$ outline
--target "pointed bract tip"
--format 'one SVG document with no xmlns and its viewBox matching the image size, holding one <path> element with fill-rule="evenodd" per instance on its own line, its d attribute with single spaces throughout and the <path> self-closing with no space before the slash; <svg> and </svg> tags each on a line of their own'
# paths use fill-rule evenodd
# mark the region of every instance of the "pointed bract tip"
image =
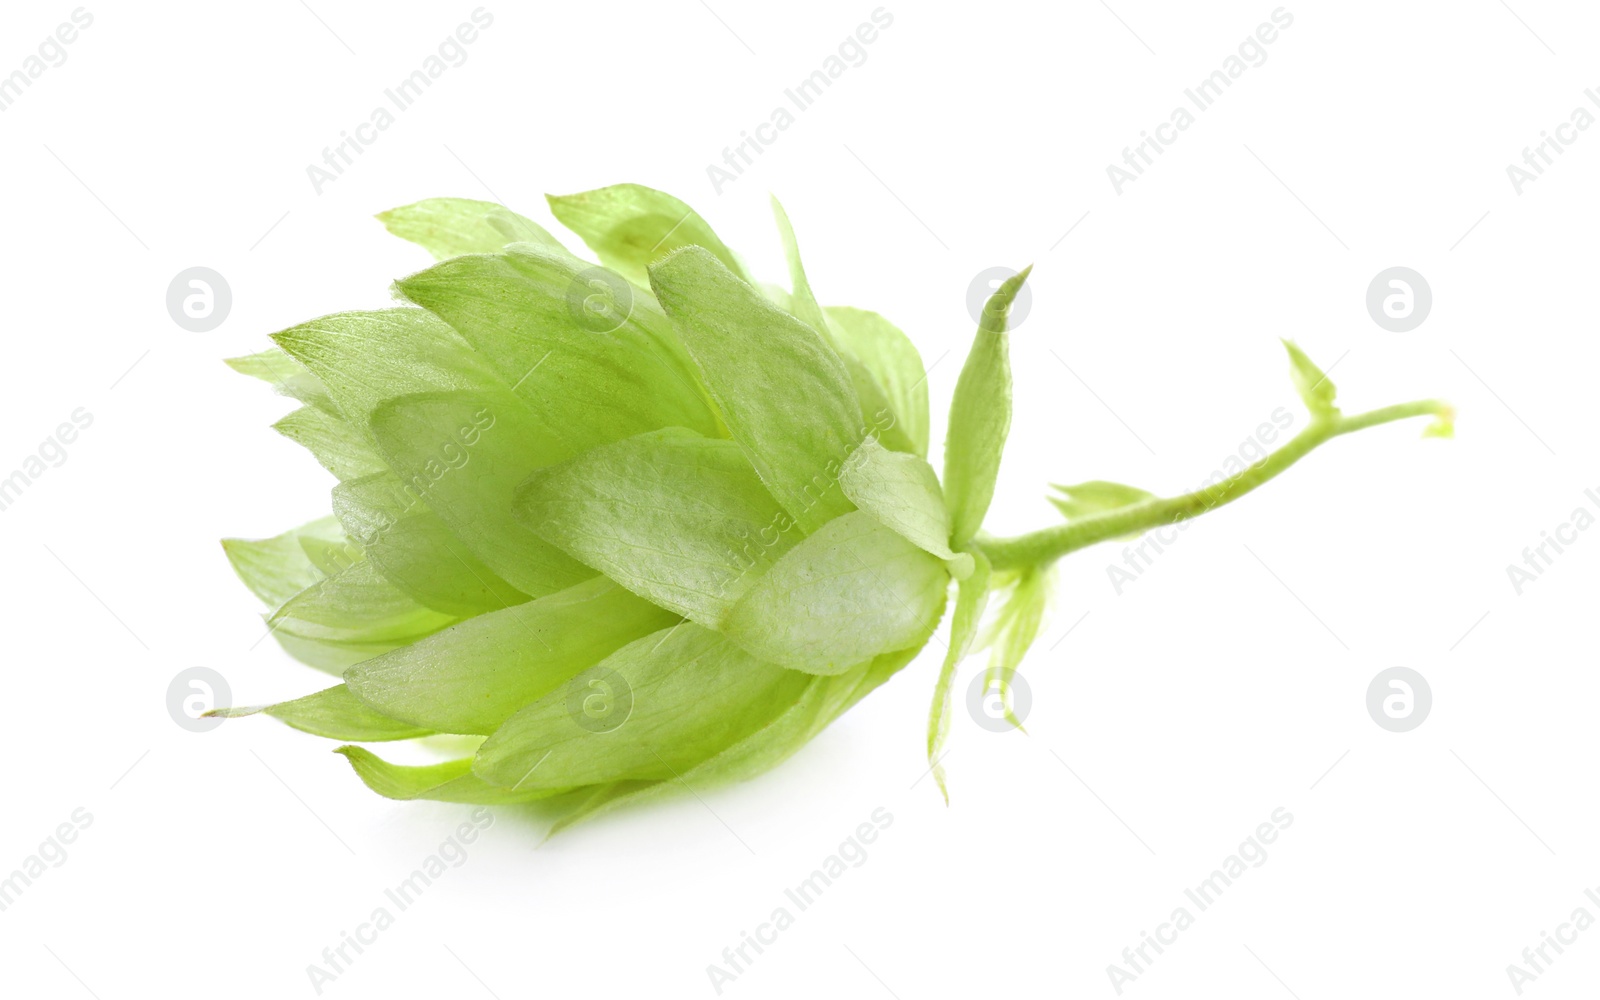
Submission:
<svg viewBox="0 0 1600 1000">
<path fill-rule="evenodd" d="M 1032 264 L 1005 279 L 990 296 L 983 306 L 980 322 L 980 330 L 1002 333 L 1007 331 L 1009 311 L 1015 299 L 1031 272 Z"/>
<path fill-rule="evenodd" d="M 222 719 L 247 717 L 261 712 L 268 706 L 245 706 L 243 707 L 218 707 L 200 714 L 199 718 L 217 718 Z"/>
<path fill-rule="evenodd" d="M 1003 296 L 1008 306 L 1031 274 L 1032 263 L 1006 279 L 996 291 L 995 296 Z"/>
</svg>

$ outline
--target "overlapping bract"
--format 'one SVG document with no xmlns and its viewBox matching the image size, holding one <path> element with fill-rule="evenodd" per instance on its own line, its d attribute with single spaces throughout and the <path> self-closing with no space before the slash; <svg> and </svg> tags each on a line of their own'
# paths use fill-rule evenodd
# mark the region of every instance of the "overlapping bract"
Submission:
<svg viewBox="0 0 1600 1000">
<path fill-rule="evenodd" d="M 237 573 L 268 606 L 273 635 L 296 659 L 342 677 L 343 684 L 262 710 L 307 733 L 359 743 L 458 734 L 483 738 L 472 756 L 424 767 L 392 765 L 364 748 L 340 747 L 366 785 L 385 796 L 496 804 L 546 799 L 559 825 L 677 784 L 743 778 L 778 763 L 916 655 L 941 619 L 951 576 L 977 584 L 973 555 L 961 550 L 988 505 L 997 453 L 951 507 L 926 459 L 928 420 L 923 363 L 906 336 L 875 312 L 817 306 L 782 208 L 777 211 L 794 291 L 762 291 L 702 219 L 677 199 L 633 184 L 550 200 L 553 211 L 600 259 L 577 257 L 537 224 L 491 203 L 437 198 L 382 214 L 387 228 L 433 252 L 438 264 L 395 283 L 406 307 L 328 316 L 275 334 L 276 348 L 229 363 L 303 404 L 276 426 L 338 478 L 330 517 L 263 541 L 224 542 Z M 983 401 L 1000 432 L 1009 415 L 1009 384 L 1002 399 Z"/>
</svg>

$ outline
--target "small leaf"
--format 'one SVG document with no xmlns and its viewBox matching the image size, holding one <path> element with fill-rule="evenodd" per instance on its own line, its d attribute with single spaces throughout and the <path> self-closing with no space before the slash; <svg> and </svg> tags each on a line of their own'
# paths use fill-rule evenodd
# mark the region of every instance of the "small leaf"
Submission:
<svg viewBox="0 0 1600 1000">
<path fill-rule="evenodd" d="M 351 692 L 379 713 L 439 732 L 490 734 L 511 715 L 631 641 L 677 622 L 676 616 L 633 595 L 601 576 L 565 590 L 515 607 L 477 616 L 412 644 L 354 666 L 344 675 Z"/>
<path fill-rule="evenodd" d="M 942 562 L 860 510 L 829 522 L 782 557 L 735 605 L 724 627 L 725 633 L 763 660 L 806 673 L 837 674 L 879 654 L 922 644 L 932 632 L 944 603 L 949 578 Z"/>
<path fill-rule="evenodd" d="M 984 645 L 991 649 L 986 686 L 999 691 L 1006 718 L 1019 729 L 1023 728 L 1014 713 L 1011 698 L 1012 684 L 1017 668 L 1039 633 L 1048 601 L 1048 572 L 1031 568 L 1021 573 L 1003 600 L 999 611 L 984 640 Z"/>
<path fill-rule="evenodd" d="M 979 328 L 955 389 L 950 410 L 945 456 L 944 493 L 953 528 L 950 545 L 963 550 L 981 528 L 995 489 L 1000 462 L 1011 420 L 1012 389 L 1007 322 L 1009 307 L 1031 271 L 1031 266 L 1005 280 L 985 305 Z"/>
<path fill-rule="evenodd" d="M 771 201 L 786 256 L 793 292 L 789 299 L 788 310 L 817 333 L 832 346 L 844 364 L 856 393 L 861 412 L 873 425 L 886 447 L 899 451 L 912 452 L 916 450 L 915 443 L 900 426 L 884 388 L 865 364 L 851 352 L 841 348 L 827 314 L 818 304 L 805 272 L 794 231 L 787 215 L 775 195 Z"/>
<path fill-rule="evenodd" d="M 500 805 L 527 802 L 551 796 L 565 790 L 543 788 L 512 791 L 488 783 L 472 774 L 472 758 L 466 758 L 433 765 L 407 766 L 392 764 L 363 748 L 355 746 L 342 746 L 334 751 L 346 757 L 364 784 L 383 797 L 399 800 L 428 800 L 467 804 Z"/>
<path fill-rule="evenodd" d="M 949 549 L 950 521 L 935 472 L 926 461 L 914 455 L 889 451 L 870 439 L 853 453 L 841 472 L 840 483 L 845 495 L 856 505 L 924 550 L 944 560 L 956 562 L 963 570 L 962 575 L 971 570 L 972 556 Z"/>
<path fill-rule="evenodd" d="M 437 390 L 485 389 L 500 384 L 481 357 L 443 321 L 423 309 L 397 308 L 387 310 L 333 314 L 272 335 L 272 340 L 319 378 L 341 413 L 355 426 L 364 426 L 377 404 L 397 396 Z"/>
<path fill-rule="evenodd" d="M 630 643 L 597 665 L 593 687 L 554 690 L 515 714 L 483 744 L 476 756 L 475 773 L 496 784 L 511 788 L 559 787 L 625 779 L 664 780 L 730 746 L 774 717 L 803 692 L 810 678 L 759 661 L 721 635 L 686 622 Z"/>
<path fill-rule="evenodd" d="M 765 489 L 739 446 L 730 440 L 701 437 L 681 428 L 669 428 L 594 449 L 566 463 L 533 473 L 518 491 L 513 506 L 523 523 L 569 555 L 651 601 L 709 627 L 719 627 L 735 600 L 801 537 L 794 523 Z"/>
<path fill-rule="evenodd" d="M 679 248 L 692 245 L 704 248 L 740 279 L 750 280 L 736 256 L 692 208 L 669 194 L 636 184 L 621 184 L 572 195 L 546 196 L 553 214 L 562 224 L 582 238 L 604 264 L 641 286 L 648 284 L 647 267 Z"/>
<path fill-rule="evenodd" d="M 381 454 L 405 484 L 418 493 L 472 553 L 514 588 L 535 598 L 553 593 L 593 576 L 588 569 L 517 522 L 512 512 L 514 489 L 534 470 L 549 463 L 560 449 L 515 397 L 502 390 L 491 392 L 451 392 L 421 393 L 389 399 L 373 409 L 370 428 Z"/>
<path fill-rule="evenodd" d="M 732 434 L 776 500 L 809 532 L 853 508 L 835 482 L 840 465 L 866 436 L 859 405 L 843 363 L 818 333 L 772 304 L 704 249 L 689 246 L 652 266 L 651 284 L 688 350 Z"/>
<path fill-rule="evenodd" d="M 360 643 L 410 642 L 452 624 L 453 618 L 421 606 L 390 584 L 369 562 L 362 560 L 333 576 L 320 580 L 288 600 L 269 619 L 269 625 L 303 638 Z"/>
<path fill-rule="evenodd" d="M 317 406 L 332 413 L 338 412 L 322 383 L 308 369 L 279 348 L 274 347 L 253 355 L 224 360 L 226 364 L 237 372 L 271 383 L 278 393 L 307 404 Z"/>
<path fill-rule="evenodd" d="M 231 718 L 261 713 L 274 717 L 296 729 L 312 734 L 342 741 L 365 742 L 393 741 L 430 735 L 430 730 L 411 725 L 380 714 L 353 696 L 345 685 L 341 684 L 304 697 L 261 708 L 235 708 L 219 709 L 205 714 Z"/>
<path fill-rule="evenodd" d="M 1090 481 L 1073 485 L 1053 485 L 1054 489 L 1061 493 L 1061 497 L 1050 497 L 1050 501 L 1069 521 L 1106 512 L 1137 504 L 1154 498 L 1154 494 L 1138 488 L 1108 481 Z"/>
<path fill-rule="evenodd" d="M 364 431 L 355 428 L 342 418 L 314 405 L 303 406 L 280 419 L 273 426 L 279 433 L 308 449 L 321 465 L 340 480 L 359 478 L 387 471 L 387 467 L 373 450 Z"/>
<path fill-rule="evenodd" d="M 570 792 L 553 796 L 537 804 L 536 811 L 551 821 L 544 840 L 582 821 L 598 815 L 624 803 L 633 801 L 640 793 L 663 787 L 667 782 L 640 780 L 613 782 L 583 786 Z"/>
<path fill-rule="evenodd" d="M 1091 481 L 1070 486 L 1054 484 L 1054 488 L 1062 495 L 1058 497 L 1048 497 L 1049 501 L 1069 522 L 1135 505 L 1155 498 L 1154 494 L 1138 488 L 1106 481 Z M 1142 532 L 1134 532 L 1117 537 L 1119 541 L 1139 537 Z"/>
<path fill-rule="evenodd" d="M 796 317 L 816 331 L 827 337 L 827 323 L 825 314 L 818 304 L 807 278 L 801 258 L 796 237 L 789 218 L 776 196 L 771 196 L 771 206 L 777 223 L 789 273 L 792 290 L 790 298 L 791 311 Z"/>
<path fill-rule="evenodd" d="M 574 792 L 571 804 L 564 808 L 549 831 L 550 835 L 623 804 L 633 804 L 687 791 L 697 795 L 723 785 L 753 778 L 781 764 L 811 741 L 841 715 L 917 657 L 922 646 L 883 654 L 838 676 L 813 676 L 802 694 L 780 713 L 756 730 L 725 749 L 663 781 L 638 781 L 589 786 L 594 791 L 583 797 Z"/>
<path fill-rule="evenodd" d="M 926 458 L 929 444 L 929 426 L 927 377 L 920 354 L 907 336 L 882 316 L 874 312 L 846 307 L 828 307 L 824 310 L 829 320 L 835 343 L 841 351 L 854 355 L 880 385 L 895 418 L 894 426 L 904 433 L 915 454 Z M 875 414 L 868 412 L 866 416 L 871 420 Z"/>
<path fill-rule="evenodd" d="M 498 373 L 563 449 L 551 461 L 565 459 L 587 448 L 665 426 L 683 426 L 711 436 L 720 435 L 720 427 L 670 321 L 644 291 L 634 291 L 616 275 L 586 265 L 567 254 L 517 246 L 504 253 L 451 260 L 397 282 L 399 293 L 447 321 Z M 586 311 L 589 298 L 600 297 L 609 312 L 597 315 Z"/>
<path fill-rule="evenodd" d="M 958 584 L 956 607 L 953 616 L 950 642 L 936 685 L 929 718 L 927 748 L 930 767 L 943 797 L 948 805 L 948 792 L 942 763 L 943 747 L 948 738 L 952 714 L 951 699 L 957 668 L 972 648 L 988 598 L 991 570 L 989 562 L 981 553 L 976 553 L 974 572 Z"/>
<path fill-rule="evenodd" d="M 499 233 L 507 247 L 513 244 L 529 244 L 533 248 L 577 259 L 558 239 L 542 226 L 504 207 L 495 204 L 485 216 L 486 223 Z"/>
<path fill-rule="evenodd" d="M 524 603 L 531 597 L 510 585 L 473 554 L 434 511 L 421 501 L 421 491 L 409 488 L 391 471 L 379 475 L 340 483 L 332 491 L 333 509 L 347 533 L 362 544 L 366 555 L 388 580 L 414 600 L 430 608 L 461 618 Z"/>
<path fill-rule="evenodd" d="M 272 637 L 283 650 L 295 660 L 320 671 L 339 677 L 351 666 L 390 651 L 404 644 L 403 640 L 367 643 L 355 641 L 341 641 L 303 638 L 280 627 L 271 630 Z"/>
<path fill-rule="evenodd" d="M 1283 343 L 1288 353 L 1291 364 L 1291 375 L 1298 393 L 1313 416 L 1320 417 L 1330 417 L 1338 415 L 1339 411 L 1335 405 L 1336 387 L 1326 376 L 1293 341 L 1285 339 Z"/>
<path fill-rule="evenodd" d="M 234 570 L 249 589 L 268 606 L 275 608 L 320 580 L 324 575 L 312 562 L 301 543 L 301 538 L 319 538 L 341 543 L 345 541 L 345 535 L 334 517 L 325 517 L 274 537 L 260 540 L 224 539 L 221 544 Z"/>
<path fill-rule="evenodd" d="M 907 648 L 881 654 L 841 674 L 829 676 L 814 676 L 802 695 L 764 726 L 716 755 L 682 774 L 682 784 L 700 788 L 753 777 L 776 766 L 806 745 L 842 714 L 916 658 L 924 647 L 920 643 Z M 936 619 L 942 614 L 942 604 L 932 617 Z"/>
<path fill-rule="evenodd" d="M 331 539 L 308 536 L 301 536 L 298 540 L 307 557 L 323 577 L 332 576 L 367 557 L 359 544 L 349 538 Z"/>
<path fill-rule="evenodd" d="M 391 233 L 419 245 L 441 260 L 465 254 L 491 253 L 514 241 L 534 242 L 554 249 L 560 249 L 560 245 L 550 233 L 535 223 L 494 203 L 457 198 L 433 198 L 380 213 L 377 217 Z"/>
</svg>

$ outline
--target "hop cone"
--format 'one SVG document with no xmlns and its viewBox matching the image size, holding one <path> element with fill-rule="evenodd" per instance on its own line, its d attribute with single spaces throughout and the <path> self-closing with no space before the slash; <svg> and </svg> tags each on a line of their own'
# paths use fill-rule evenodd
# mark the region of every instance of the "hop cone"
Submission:
<svg viewBox="0 0 1600 1000">
<path fill-rule="evenodd" d="M 950 581 L 975 571 L 966 548 L 988 503 L 1010 405 L 973 452 L 979 486 L 947 501 L 928 462 L 925 372 L 911 341 L 877 313 L 816 305 L 783 210 L 774 205 L 789 259 L 792 293 L 758 285 L 700 217 L 674 197 L 625 184 L 550 201 L 556 217 L 581 237 L 599 263 L 571 253 L 537 224 L 490 203 L 437 198 L 380 215 L 389 230 L 428 249 L 438 263 L 395 284 L 401 308 L 334 314 L 275 334 L 275 349 L 229 362 L 304 404 L 276 425 L 336 476 L 331 516 L 267 540 L 223 543 L 238 574 L 269 607 L 271 633 L 293 657 L 343 679 L 326 690 L 261 710 L 316 736 L 365 743 L 456 733 L 477 738 L 472 755 L 429 766 L 397 766 L 358 746 L 340 747 L 367 786 L 390 798 L 497 804 L 545 800 L 562 825 L 621 801 L 676 786 L 746 778 L 781 761 L 917 655 L 942 616 Z M 1005 299 L 984 326 L 1003 332 Z"/>
</svg>

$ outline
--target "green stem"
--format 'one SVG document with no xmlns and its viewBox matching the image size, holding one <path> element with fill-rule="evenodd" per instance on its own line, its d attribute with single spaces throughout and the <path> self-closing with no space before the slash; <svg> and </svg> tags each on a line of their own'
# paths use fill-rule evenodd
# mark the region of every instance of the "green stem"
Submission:
<svg viewBox="0 0 1600 1000">
<path fill-rule="evenodd" d="M 1449 419 L 1453 412 L 1448 404 L 1433 399 L 1387 406 L 1350 417 L 1339 414 L 1314 415 L 1309 426 L 1274 452 L 1224 481 L 1181 496 L 1155 499 L 1015 537 L 1003 538 L 980 536 L 977 543 L 995 571 L 1046 566 L 1069 553 L 1106 540 L 1193 518 L 1246 494 L 1287 469 L 1314 448 L 1337 436 L 1410 417 L 1430 415 Z"/>
</svg>

